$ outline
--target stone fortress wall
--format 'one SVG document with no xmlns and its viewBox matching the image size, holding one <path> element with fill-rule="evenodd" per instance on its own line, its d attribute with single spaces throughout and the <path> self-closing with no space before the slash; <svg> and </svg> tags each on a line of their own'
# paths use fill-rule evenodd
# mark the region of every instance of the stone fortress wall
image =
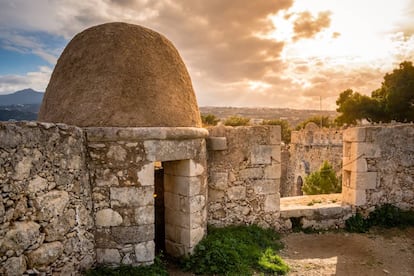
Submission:
<svg viewBox="0 0 414 276">
<path fill-rule="evenodd" d="M 254 223 L 283 230 L 289 223 L 289 216 L 281 216 L 280 203 L 281 156 L 280 143 L 280 128 L 276 126 L 232 127 L 219 126 L 208 130 L 196 128 L 80 128 L 65 125 L 33 122 L 15 123 L 0 123 L 0 178 L 1 184 L 0 213 L 0 274 L 10 275 L 40 271 L 49 274 L 62 274 L 77 273 L 98 263 L 111 265 L 130 264 L 136 265 L 152 263 L 155 252 L 155 226 L 156 222 L 154 194 L 158 186 L 154 178 L 154 162 L 163 165 L 165 216 L 165 246 L 168 253 L 177 256 L 188 254 L 205 234 L 207 223 L 217 226 Z M 414 209 L 414 150 L 413 146 L 414 124 L 355 127 L 344 131 L 344 163 L 342 200 L 345 209 L 370 211 L 375 205 L 387 203 L 395 204 L 405 209 Z M 330 220 L 330 212 L 323 212 L 322 220 Z"/>
<path fill-rule="evenodd" d="M 301 187 L 304 183 L 307 175 L 318 170 L 325 160 L 331 164 L 339 177 L 341 176 L 342 166 L 342 129 L 320 128 L 314 123 L 308 123 L 303 130 L 297 131 L 292 131 L 291 143 L 282 150 L 282 159 L 283 157 L 282 171 L 281 196 L 285 197 L 302 195 Z"/>
</svg>

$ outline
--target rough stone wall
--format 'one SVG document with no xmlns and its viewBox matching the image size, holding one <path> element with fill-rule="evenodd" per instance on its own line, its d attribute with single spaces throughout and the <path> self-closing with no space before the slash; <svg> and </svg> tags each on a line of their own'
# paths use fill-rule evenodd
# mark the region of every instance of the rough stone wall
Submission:
<svg viewBox="0 0 414 276">
<path fill-rule="evenodd" d="M 68 274 L 78 272 L 91 267 L 95 263 L 94 240 L 92 231 L 93 223 L 91 213 L 92 205 L 88 175 L 85 162 L 84 141 L 84 135 L 81 129 L 64 125 L 31 122 L 5 123 L 0 123 L 0 271 L 0 275 L 20 275 L 25 273 Z"/>
<path fill-rule="evenodd" d="M 210 224 L 220 226 L 239 224 L 258 224 L 262 226 L 278 228 L 278 223 L 280 203 L 280 196 L 279 192 L 280 184 L 281 166 L 280 143 L 280 126 L 231 127 L 220 126 L 209 129 L 210 135 L 207 141 L 209 174 L 208 179 L 209 186 L 208 195 L 208 220 Z"/>
<path fill-rule="evenodd" d="M 414 124 L 397 124 L 395 125 L 389 125 L 361 127 L 348 129 L 344 132 L 344 154 L 343 161 L 344 165 L 343 180 L 343 202 L 353 205 L 358 206 L 363 209 L 369 209 L 377 205 L 388 203 L 399 206 L 404 209 L 414 209 Z"/>
<path fill-rule="evenodd" d="M 165 231 L 166 238 L 165 245 L 167 253 L 175 256 L 188 255 L 205 234 L 207 224 L 206 215 L 206 166 L 205 137 L 207 132 L 203 129 L 179 128 L 87 128 L 87 133 L 89 161 L 96 226 L 95 234 L 97 258 L 98 263 L 118 265 L 123 264 L 148 264 L 153 262 L 155 251 L 154 240 L 155 236 L 154 181 L 154 161 L 162 161 L 164 166 Z"/>
<path fill-rule="evenodd" d="M 341 173 L 342 169 L 342 130 L 334 129 L 321 129 L 313 123 L 308 123 L 303 131 L 292 131 L 292 140 L 287 151 L 290 152 L 288 154 L 286 169 L 282 171 L 282 178 L 287 180 L 281 183 L 281 197 L 297 196 L 302 194 L 301 188 L 298 179 L 300 177 L 304 183 L 306 176 L 313 172 L 318 170 L 325 160 L 329 162 L 337 173 L 338 177 Z"/>
</svg>

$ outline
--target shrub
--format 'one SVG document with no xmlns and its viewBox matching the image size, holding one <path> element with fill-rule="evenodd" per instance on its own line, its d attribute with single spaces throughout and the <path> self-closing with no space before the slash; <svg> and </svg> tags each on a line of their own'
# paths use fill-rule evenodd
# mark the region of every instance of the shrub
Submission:
<svg viewBox="0 0 414 276">
<path fill-rule="evenodd" d="M 283 261 L 281 257 L 276 254 L 275 253 L 273 249 L 269 248 L 267 248 L 260 258 L 258 262 L 259 266 L 264 270 L 268 272 L 271 272 L 284 275 L 289 271 L 289 268 L 287 264 Z"/>
<path fill-rule="evenodd" d="M 224 124 L 228 126 L 245 126 L 249 124 L 250 119 L 248 118 L 241 117 L 237 116 L 231 116 L 225 120 Z"/>
<path fill-rule="evenodd" d="M 276 251 L 281 248 L 278 234 L 272 230 L 268 229 L 263 229 L 253 225 L 251 226 L 233 226 L 222 228 L 210 228 L 208 234 L 195 248 L 193 255 L 183 261 L 184 269 L 189 270 L 197 274 L 242 275 L 252 275 L 254 269 L 266 271 L 272 268 L 266 268 L 259 264 L 259 260 L 262 258 L 267 261 L 270 267 L 272 263 L 276 263 L 275 258 L 270 256 Z M 271 249 L 273 253 L 266 255 L 266 249 Z"/>
<path fill-rule="evenodd" d="M 404 211 L 397 207 L 390 204 L 384 204 L 384 205 L 376 207 L 374 211 L 369 214 L 368 218 L 364 219 L 360 213 L 357 213 L 346 221 L 346 230 L 350 232 L 367 232 L 371 226 L 375 226 L 386 227 L 384 228 L 399 227 L 414 226 L 414 211 Z"/>
<path fill-rule="evenodd" d="M 208 126 L 215 126 L 220 120 L 220 119 L 216 117 L 216 116 L 212 114 L 208 114 L 204 115 L 203 114 L 201 115 L 202 123 L 203 125 Z"/>
<path fill-rule="evenodd" d="M 337 193 L 341 192 L 341 184 L 337 177 L 335 172 L 331 166 L 328 161 L 324 161 L 323 165 L 320 168 L 320 170 L 312 173 L 305 178 L 305 183 L 302 188 L 303 192 L 309 195 L 322 194 Z"/>
<path fill-rule="evenodd" d="M 282 141 L 286 144 L 289 144 L 291 141 L 291 129 L 289 124 L 288 121 L 284 120 L 281 120 L 276 119 L 272 120 L 264 120 L 262 123 L 262 125 L 280 125 L 281 127 L 281 137 Z"/>
</svg>

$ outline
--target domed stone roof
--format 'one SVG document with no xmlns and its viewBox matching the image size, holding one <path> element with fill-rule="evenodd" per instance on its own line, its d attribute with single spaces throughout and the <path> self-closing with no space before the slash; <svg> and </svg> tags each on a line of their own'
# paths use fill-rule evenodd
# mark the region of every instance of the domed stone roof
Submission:
<svg viewBox="0 0 414 276">
<path fill-rule="evenodd" d="M 200 115 L 190 77 L 184 64 L 178 52 L 170 41 L 158 33 L 140 26 L 123 23 L 109 23 L 90 28 L 76 35 L 64 50 L 56 65 L 45 93 L 38 118 L 39 121 L 64 123 L 84 127 L 94 126 L 107 127 L 201 127 Z"/>
</svg>

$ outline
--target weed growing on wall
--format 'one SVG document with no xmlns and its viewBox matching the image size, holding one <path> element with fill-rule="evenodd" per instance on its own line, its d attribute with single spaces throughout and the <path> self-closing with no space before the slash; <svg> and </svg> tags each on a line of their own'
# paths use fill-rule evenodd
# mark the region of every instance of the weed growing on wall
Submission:
<svg viewBox="0 0 414 276">
<path fill-rule="evenodd" d="M 210 228 L 208 234 L 196 247 L 193 255 L 183 261 L 184 269 L 189 270 L 197 274 L 234 275 L 252 275 L 255 269 L 264 272 L 269 272 L 277 274 L 286 274 L 289 268 L 276 253 L 282 247 L 277 233 L 269 229 L 264 229 L 254 226 L 233 226 L 222 228 Z"/>
<path fill-rule="evenodd" d="M 232 116 L 228 118 L 223 123 L 227 126 L 247 126 L 249 123 L 250 119 L 248 118 L 241 117 L 237 116 Z"/>
<path fill-rule="evenodd" d="M 346 230 L 350 232 L 364 233 L 368 231 L 370 227 L 374 226 L 385 227 L 383 228 L 399 227 L 414 226 L 414 211 L 404 211 L 397 207 L 390 204 L 385 204 L 378 207 L 365 218 L 359 213 L 357 213 L 346 221 Z"/>
</svg>

